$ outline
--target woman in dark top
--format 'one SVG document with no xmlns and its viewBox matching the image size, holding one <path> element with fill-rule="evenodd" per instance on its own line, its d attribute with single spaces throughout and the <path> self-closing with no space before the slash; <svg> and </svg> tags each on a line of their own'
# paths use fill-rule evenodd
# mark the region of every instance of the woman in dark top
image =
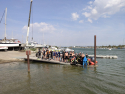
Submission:
<svg viewBox="0 0 125 94">
<path fill-rule="evenodd" d="M 51 59 L 53 59 L 53 51 L 52 50 L 50 51 L 51 55 Z"/>
<path fill-rule="evenodd" d="M 60 49 L 58 52 L 59 62 L 60 60 Z"/>
<path fill-rule="evenodd" d="M 65 61 L 64 56 L 65 56 L 65 52 L 64 50 L 62 54 L 63 62 Z"/>
</svg>

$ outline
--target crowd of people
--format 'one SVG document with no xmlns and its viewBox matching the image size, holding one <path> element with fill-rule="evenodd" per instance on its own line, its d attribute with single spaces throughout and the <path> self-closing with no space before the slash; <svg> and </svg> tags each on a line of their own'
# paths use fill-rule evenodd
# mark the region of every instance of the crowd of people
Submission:
<svg viewBox="0 0 125 94">
<path fill-rule="evenodd" d="M 78 63 L 82 64 L 83 62 L 84 57 L 86 56 L 87 59 L 88 57 L 88 56 L 87 52 L 85 56 L 85 54 L 80 52 L 81 53 L 74 53 L 74 51 L 70 51 L 70 52 L 64 50 L 64 51 L 57 50 L 59 51 L 52 50 L 48 50 L 48 48 L 46 49 L 41 49 L 43 50 L 38 49 L 40 50 L 36 53 L 36 57 L 43 59 L 48 59 L 49 60 L 53 59 L 54 60 L 63 62 L 67 63 L 70 62 L 72 64 L 76 63 L 74 64 Z"/>
</svg>

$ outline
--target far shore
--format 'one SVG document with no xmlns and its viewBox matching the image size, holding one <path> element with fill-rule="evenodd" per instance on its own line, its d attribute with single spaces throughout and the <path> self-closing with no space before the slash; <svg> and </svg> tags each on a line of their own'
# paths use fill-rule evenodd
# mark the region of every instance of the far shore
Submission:
<svg viewBox="0 0 125 94">
<path fill-rule="evenodd" d="M 28 57 L 26 56 L 26 52 L 14 51 L 8 51 L 6 52 L 0 52 L 0 64 L 5 63 L 18 62 L 24 62 L 24 58 Z M 33 53 L 29 56 L 35 56 L 35 53 Z"/>
</svg>

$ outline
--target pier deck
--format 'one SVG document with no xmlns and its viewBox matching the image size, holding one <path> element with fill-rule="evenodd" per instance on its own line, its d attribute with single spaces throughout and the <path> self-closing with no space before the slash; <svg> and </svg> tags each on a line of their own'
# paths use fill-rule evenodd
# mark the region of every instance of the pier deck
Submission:
<svg viewBox="0 0 125 94">
<path fill-rule="evenodd" d="M 35 57 L 30 57 L 29 59 L 30 61 L 34 61 L 38 62 L 45 63 L 57 64 L 66 65 L 70 65 L 70 63 L 60 62 L 61 61 L 49 60 L 43 59 L 39 58 L 39 59 Z M 24 58 L 26 62 L 27 59 L 28 58 Z"/>
<path fill-rule="evenodd" d="M 66 65 L 70 65 L 69 61 L 68 63 L 56 61 L 55 60 L 51 60 L 39 59 L 41 58 L 37 59 L 36 57 L 30 57 L 29 60 L 31 61 L 43 63 L 56 64 Z M 86 67 L 98 67 L 98 65 L 89 65 Z M 82 67 L 84 66 L 80 64 L 76 64 L 76 66 L 78 66 Z M 27 58 L 23 58 L 25 59 L 26 62 L 27 60 Z"/>
<path fill-rule="evenodd" d="M 117 59 L 118 57 L 119 56 L 111 55 L 96 55 L 96 58 L 100 58 L 113 59 Z M 89 57 L 94 57 L 94 55 L 89 55 Z"/>
</svg>

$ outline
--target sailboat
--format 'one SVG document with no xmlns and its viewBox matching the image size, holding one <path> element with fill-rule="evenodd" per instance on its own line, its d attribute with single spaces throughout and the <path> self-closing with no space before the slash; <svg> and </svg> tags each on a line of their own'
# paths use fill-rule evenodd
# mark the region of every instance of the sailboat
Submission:
<svg viewBox="0 0 125 94">
<path fill-rule="evenodd" d="M 12 47 L 17 47 L 21 46 L 21 42 L 20 41 L 16 42 L 17 39 L 12 39 L 14 38 L 10 39 L 6 39 L 6 21 L 7 11 L 7 7 L 5 10 L 5 35 L 4 39 L 1 39 L 0 42 L 0 47 L 9 47 L 7 48 Z"/>
</svg>

